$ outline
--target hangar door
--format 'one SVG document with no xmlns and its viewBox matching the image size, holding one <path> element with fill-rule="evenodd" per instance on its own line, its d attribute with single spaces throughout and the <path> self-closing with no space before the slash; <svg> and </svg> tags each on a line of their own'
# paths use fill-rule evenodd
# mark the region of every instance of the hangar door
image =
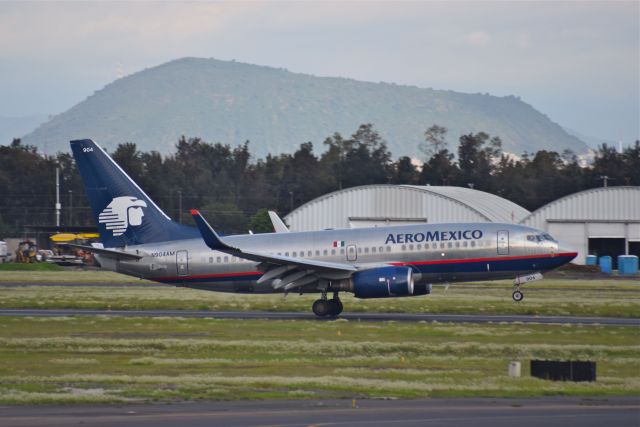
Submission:
<svg viewBox="0 0 640 427">
<path fill-rule="evenodd" d="M 589 254 L 599 256 L 597 257 L 608 256 L 612 256 L 612 268 L 617 271 L 617 256 L 626 254 L 625 242 L 625 238 L 589 238 Z"/>
</svg>

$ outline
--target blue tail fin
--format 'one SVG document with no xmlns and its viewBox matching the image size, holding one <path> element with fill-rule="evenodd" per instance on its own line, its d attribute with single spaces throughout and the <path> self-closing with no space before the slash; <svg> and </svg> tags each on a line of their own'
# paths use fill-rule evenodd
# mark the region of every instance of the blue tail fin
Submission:
<svg viewBox="0 0 640 427">
<path fill-rule="evenodd" d="M 104 247 L 116 247 L 201 237 L 196 228 L 185 226 L 172 221 L 106 153 L 103 149 L 93 141 L 88 139 L 71 141 L 71 148 L 85 188 L 100 234 Z"/>
</svg>

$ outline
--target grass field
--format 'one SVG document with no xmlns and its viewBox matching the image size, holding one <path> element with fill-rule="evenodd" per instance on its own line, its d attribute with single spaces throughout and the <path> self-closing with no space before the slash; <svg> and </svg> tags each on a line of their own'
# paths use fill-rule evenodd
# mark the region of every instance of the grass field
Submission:
<svg viewBox="0 0 640 427">
<path fill-rule="evenodd" d="M 546 279 L 523 287 L 525 298 L 521 303 L 514 303 L 511 298 L 512 287 L 509 281 L 467 284 L 453 284 L 447 289 L 443 286 L 435 286 L 432 295 L 410 298 L 396 298 L 373 300 L 359 300 L 348 295 L 341 296 L 347 312 L 397 312 L 420 313 L 569 315 L 627 317 L 638 317 L 640 313 L 640 283 L 628 280 L 586 280 Z M 49 282 L 59 283 L 64 279 L 78 283 L 98 283 L 100 286 L 54 286 L 0 287 L 0 308 L 81 308 L 104 309 L 158 309 L 294 311 L 308 311 L 316 295 L 304 295 L 290 294 L 285 298 L 282 294 L 268 295 L 248 295 L 226 294 L 166 286 L 148 288 L 133 286 L 110 286 L 112 276 L 126 277 L 113 273 L 63 271 L 64 277 L 59 277 L 57 272 L 47 273 Z M 21 277 L 24 281 L 39 282 L 40 272 L 12 272 L 17 274 L 1 280 L 16 282 L 15 277 Z"/>
<path fill-rule="evenodd" d="M 486 324 L 459 324 L 337 321 L 229 320 L 176 318 L 127 318 L 96 316 L 90 317 L 42 318 L 0 317 L 0 403 L 21 404 L 89 402 L 168 401 L 202 399 L 467 397 L 475 396 L 512 397 L 561 395 L 581 396 L 640 395 L 640 330 L 636 327 L 589 325 Z M 635 281 L 550 279 L 525 287 L 525 300 L 517 305 L 510 299 L 511 287 L 509 281 L 434 287 L 433 295 L 403 299 L 359 300 L 344 295 L 345 311 L 444 313 L 538 314 L 639 317 L 640 309 L 640 287 Z M 236 295 L 169 287 L 141 287 L 121 285 L 132 280 L 113 273 L 68 271 L 60 272 L 0 272 L 0 281 L 15 282 L 74 282 L 87 286 L 0 286 L 0 308 L 72 308 L 309 311 L 314 295 Z M 598 379 L 595 383 L 549 382 L 529 377 L 529 359 L 596 360 Z M 510 360 L 522 361 L 522 378 L 508 378 L 507 367 Z"/>
<path fill-rule="evenodd" d="M 184 318 L 114 318 L 97 316 L 92 318 L 0 318 L 0 403 L 103 402 L 153 400 L 307 398 L 413 398 L 420 397 L 577 395 L 582 396 L 636 395 L 640 393 L 640 339 L 637 328 L 605 326 L 515 325 L 500 324 L 374 323 L 339 320 L 333 322 L 190 319 Z M 528 377 L 528 360 L 533 358 L 596 360 L 598 364 L 598 381 L 593 383 L 552 382 Z M 508 378 L 507 365 L 512 359 L 523 362 L 523 377 Z"/>
</svg>

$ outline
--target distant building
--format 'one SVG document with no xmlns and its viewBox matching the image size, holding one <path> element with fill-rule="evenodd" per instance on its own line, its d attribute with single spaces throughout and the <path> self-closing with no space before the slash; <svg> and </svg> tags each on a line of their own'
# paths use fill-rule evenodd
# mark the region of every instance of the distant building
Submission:
<svg viewBox="0 0 640 427">
<path fill-rule="evenodd" d="M 351 228 L 426 223 L 477 222 L 496 222 L 521 224 L 544 230 L 568 247 L 576 249 L 579 254 L 574 262 L 584 265 L 586 254 L 617 256 L 623 254 L 640 255 L 640 187 L 612 187 L 592 189 L 567 196 L 540 208 L 533 213 L 510 201 L 492 194 L 464 187 L 391 185 L 368 185 L 341 190 L 317 198 L 292 211 L 285 219 L 292 231 L 319 230 L 333 228 Z"/>
<path fill-rule="evenodd" d="M 473 222 L 496 222 L 517 223 L 531 213 L 513 202 L 492 194 L 464 187 L 438 186 L 382 185 L 366 185 L 337 191 L 317 198 L 292 211 L 285 219 L 292 231 L 319 230 L 330 228 L 347 228 L 370 227 L 419 223 Z"/>
<path fill-rule="evenodd" d="M 640 186 L 616 186 L 591 189 L 569 195 L 552 202 L 538 209 L 522 220 L 521 224 L 544 230 L 567 246 L 576 249 L 578 253 L 575 263 L 584 264 L 586 255 L 590 254 L 600 256 L 609 255 L 614 258 L 614 269 L 617 256 L 626 254 L 640 256 Z"/>
</svg>

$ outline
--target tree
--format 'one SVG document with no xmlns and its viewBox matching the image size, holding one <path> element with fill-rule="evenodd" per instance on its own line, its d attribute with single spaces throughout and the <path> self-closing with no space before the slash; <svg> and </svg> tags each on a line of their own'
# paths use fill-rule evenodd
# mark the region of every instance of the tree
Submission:
<svg viewBox="0 0 640 427">
<path fill-rule="evenodd" d="M 419 183 L 419 174 L 410 157 L 403 156 L 393 165 L 394 173 L 391 182 L 394 184 L 407 184 L 411 185 Z"/>
<path fill-rule="evenodd" d="M 232 234 L 243 233 L 247 231 L 247 218 L 243 212 L 233 203 L 209 203 L 201 208 L 200 210 L 207 218 L 214 228 L 226 234 Z"/>
<path fill-rule="evenodd" d="M 255 233 L 270 233 L 274 231 L 273 226 L 266 208 L 262 208 L 257 211 L 250 219 L 248 225 L 248 229 Z"/>
<path fill-rule="evenodd" d="M 491 176 L 494 167 L 493 165 L 500 156 L 502 143 L 499 137 L 491 137 L 487 134 L 483 132 L 478 132 L 480 133 L 463 135 L 460 138 L 460 144 L 458 150 L 458 162 L 461 175 L 462 185 L 468 185 L 474 188 L 484 190 L 491 190 L 493 187 Z"/>
<path fill-rule="evenodd" d="M 640 140 L 636 140 L 634 145 L 627 147 L 623 152 L 624 171 L 623 173 L 625 182 L 624 185 L 640 185 Z"/>
<path fill-rule="evenodd" d="M 424 132 L 425 142 L 420 144 L 419 148 L 425 155 L 425 161 L 427 161 L 436 154 L 447 149 L 446 135 L 448 131 L 448 128 L 434 124 Z"/>
</svg>

